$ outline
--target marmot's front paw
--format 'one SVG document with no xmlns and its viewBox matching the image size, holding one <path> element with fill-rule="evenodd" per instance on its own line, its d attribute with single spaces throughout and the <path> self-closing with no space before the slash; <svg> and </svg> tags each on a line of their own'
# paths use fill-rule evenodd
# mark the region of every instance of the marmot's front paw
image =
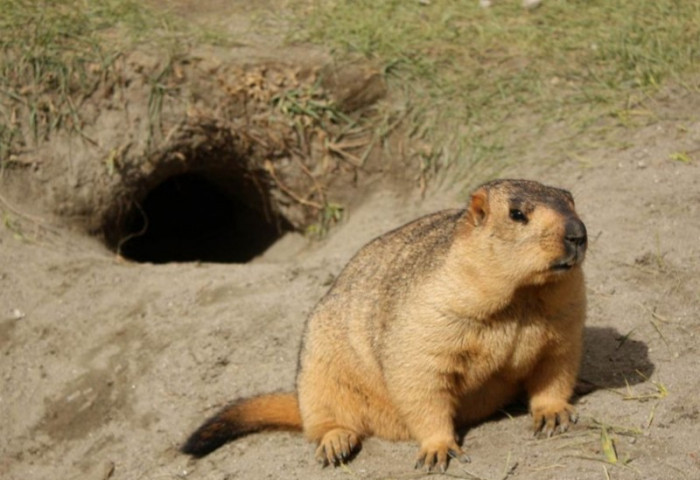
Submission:
<svg viewBox="0 0 700 480">
<path fill-rule="evenodd" d="M 337 428 L 325 433 L 316 451 L 315 458 L 323 466 L 332 465 L 336 466 L 342 463 L 350 457 L 360 446 L 360 441 L 358 435 L 349 429 Z"/>
<path fill-rule="evenodd" d="M 446 471 L 449 457 L 458 459 L 462 464 L 471 461 L 466 454 L 457 444 L 454 439 L 447 440 L 427 439 L 422 442 L 420 450 L 417 457 L 415 468 L 425 467 L 427 471 L 431 471 L 434 467 L 442 473 Z"/>
<path fill-rule="evenodd" d="M 571 423 L 576 423 L 578 419 L 576 412 L 573 406 L 566 402 L 561 401 L 532 409 L 534 433 L 536 435 L 541 433 L 549 437 L 556 433 L 562 433 L 568 430 Z"/>
</svg>

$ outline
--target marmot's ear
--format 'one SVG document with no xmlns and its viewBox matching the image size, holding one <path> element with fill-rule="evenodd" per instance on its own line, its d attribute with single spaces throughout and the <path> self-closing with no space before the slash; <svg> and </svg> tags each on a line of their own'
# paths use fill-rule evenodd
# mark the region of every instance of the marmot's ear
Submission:
<svg viewBox="0 0 700 480">
<path fill-rule="evenodd" d="M 469 223 L 475 226 L 483 224 L 489 212 L 488 197 L 487 189 L 481 188 L 471 194 L 471 200 L 467 210 L 467 218 Z"/>
<path fill-rule="evenodd" d="M 560 189 L 561 191 L 567 198 L 570 202 L 572 206 L 575 206 L 575 202 L 573 196 L 568 190 Z"/>
</svg>

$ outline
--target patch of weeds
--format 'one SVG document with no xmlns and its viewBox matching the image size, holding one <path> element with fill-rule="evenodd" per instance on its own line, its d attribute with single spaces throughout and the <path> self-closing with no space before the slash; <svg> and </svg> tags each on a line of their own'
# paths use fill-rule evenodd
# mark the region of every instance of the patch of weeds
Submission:
<svg viewBox="0 0 700 480">
<path fill-rule="evenodd" d="M 342 205 L 328 201 L 323 207 L 319 215 L 319 220 L 315 223 L 307 227 L 306 231 L 306 235 L 312 238 L 319 239 L 324 237 L 332 226 L 338 223 L 342 219 L 344 208 Z"/>
<path fill-rule="evenodd" d="M 333 156 L 346 163 L 353 169 L 362 169 L 376 138 L 368 139 L 361 135 L 359 140 L 353 140 L 353 136 L 367 130 L 368 126 L 361 121 L 357 121 L 344 113 L 328 96 L 326 92 L 314 85 L 309 87 L 281 90 L 271 97 L 270 102 L 282 115 L 288 118 L 299 139 L 299 149 L 306 155 L 311 156 L 314 142 L 324 157 Z M 273 167 L 269 164 L 266 169 L 282 189 L 298 202 L 314 207 L 318 212 L 318 221 L 306 227 L 306 234 L 313 238 L 323 238 L 331 227 L 342 219 L 344 207 L 327 199 L 323 186 L 316 181 L 313 173 L 299 161 L 300 165 L 308 177 L 312 179 L 319 202 L 311 202 L 306 199 L 309 195 L 302 196 L 288 191 L 275 176 Z M 364 153 L 358 156 L 350 151 L 364 147 Z"/>
<path fill-rule="evenodd" d="M 626 107 L 619 110 L 612 111 L 610 115 L 619 122 L 620 125 L 627 127 L 632 127 L 638 125 L 640 121 L 645 119 L 654 120 L 655 118 L 653 112 L 647 109 L 638 108 L 634 108 L 634 105 L 629 107 Z"/>
<path fill-rule="evenodd" d="M 23 136 L 22 144 L 36 143 L 48 137 L 55 129 L 63 127 L 80 128 L 75 119 L 81 95 L 94 91 L 101 78 L 101 74 L 107 60 L 107 53 L 100 46 L 93 34 L 89 15 L 79 5 L 57 4 L 50 2 L 39 2 L 0 0 L 0 10 L 4 13 L 0 19 L 0 48 L 2 55 L 0 62 L 0 88 L 4 95 L 2 106 L 14 112 L 15 122 L 9 122 L 6 114 L 3 119 L 2 132 L 17 132 L 16 124 L 20 123 Z M 11 153 L 16 142 L 5 134 L 6 145 L 3 152 L 6 156 Z"/>
<path fill-rule="evenodd" d="M 150 86 L 148 98 L 148 142 L 149 148 L 153 146 L 153 141 L 157 134 L 162 133 L 162 110 L 165 96 L 169 92 L 170 88 L 165 80 L 173 74 L 173 62 L 171 56 L 163 68 L 154 76 L 149 81 Z"/>
<path fill-rule="evenodd" d="M 16 122 L 13 118 L 8 119 L 4 119 L 0 120 L 0 168 L 6 163 L 3 160 L 7 161 L 10 157 L 12 150 L 12 145 L 14 145 L 16 139 L 20 133 L 16 126 Z"/>
<path fill-rule="evenodd" d="M 2 219 L 2 223 L 4 227 L 12 233 L 15 239 L 24 242 L 29 240 L 23 231 L 20 222 L 15 218 L 7 213 L 3 212 Z"/>
<path fill-rule="evenodd" d="M 184 25 L 177 25 L 161 13 L 155 13 L 140 2 L 133 0 L 95 0 L 88 2 L 81 0 L 54 1 L 0 0 L 0 111 L 0 162 L 4 162 L 12 155 L 36 147 L 57 131 L 68 130 L 82 135 L 84 123 L 80 113 L 82 106 L 100 86 L 114 75 L 114 64 L 128 50 L 138 44 L 147 43 L 156 50 L 173 51 L 180 49 L 181 37 L 197 35 Z"/>
<path fill-rule="evenodd" d="M 676 152 L 669 154 L 669 159 L 674 161 L 681 162 L 681 163 L 688 164 L 692 163 L 692 160 L 688 153 L 683 151 L 678 151 L 680 152 Z"/>
<path fill-rule="evenodd" d="M 288 116 L 295 121 L 299 121 L 306 127 L 317 127 L 325 130 L 329 127 L 328 123 L 337 124 L 343 123 L 352 126 L 355 122 L 341 111 L 326 95 L 322 90 L 316 87 L 311 88 L 293 89 L 280 92 L 271 99 L 272 104 L 282 113 Z"/>
<path fill-rule="evenodd" d="M 546 141 L 547 127 L 563 124 L 573 135 L 593 131 L 604 136 L 609 129 L 600 122 L 611 117 L 623 126 L 639 121 L 652 121 L 642 103 L 667 80 L 682 84 L 687 75 L 697 73 L 700 65 L 700 3 L 687 0 L 661 0 L 650 2 L 631 0 L 560 1 L 546 2 L 536 11 L 525 11 L 515 2 L 501 2 L 488 9 L 480 9 L 477 2 L 423 2 L 351 0 L 328 2 L 297 0 L 293 2 L 298 26 L 291 39 L 309 41 L 332 47 L 337 55 L 360 56 L 384 63 L 387 78 L 396 90 L 403 89 L 413 107 L 411 120 L 425 127 L 429 139 L 438 145 L 437 150 L 461 137 L 467 145 L 501 143 L 493 139 L 505 139 L 504 146 L 516 154 L 537 142 Z M 444 150 L 448 162 L 469 163 L 473 160 L 460 149 Z"/>
</svg>

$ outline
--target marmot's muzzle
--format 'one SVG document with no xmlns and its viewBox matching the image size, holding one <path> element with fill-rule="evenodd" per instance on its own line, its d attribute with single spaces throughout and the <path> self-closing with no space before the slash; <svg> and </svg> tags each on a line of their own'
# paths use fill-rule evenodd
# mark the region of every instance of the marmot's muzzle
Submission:
<svg viewBox="0 0 700 480">
<path fill-rule="evenodd" d="M 567 248 L 571 247 L 585 252 L 587 244 L 587 234 L 585 226 L 582 221 L 577 218 L 569 218 L 566 223 L 565 230 L 565 243 Z"/>
<path fill-rule="evenodd" d="M 587 247 L 587 235 L 586 228 L 582 221 L 575 217 L 571 217 L 566 220 L 564 238 L 565 255 L 551 266 L 553 270 L 567 270 L 582 262 L 585 256 L 585 252 Z"/>
</svg>

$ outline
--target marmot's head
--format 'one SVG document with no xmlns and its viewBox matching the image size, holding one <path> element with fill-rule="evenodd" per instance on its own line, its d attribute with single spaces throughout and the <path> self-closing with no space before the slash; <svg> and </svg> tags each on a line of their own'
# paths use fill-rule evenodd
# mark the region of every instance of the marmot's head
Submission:
<svg viewBox="0 0 700 480">
<path fill-rule="evenodd" d="M 587 246 L 587 235 L 585 226 L 576 213 L 573 197 L 568 191 L 527 180 L 496 180 L 482 185 L 473 192 L 466 216 L 467 221 L 470 225 L 470 237 L 478 242 L 479 261 L 485 261 L 498 277 L 510 279 L 521 285 L 528 284 L 538 284 L 564 277 L 566 273 L 578 268 L 584 259 Z"/>
</svg>

